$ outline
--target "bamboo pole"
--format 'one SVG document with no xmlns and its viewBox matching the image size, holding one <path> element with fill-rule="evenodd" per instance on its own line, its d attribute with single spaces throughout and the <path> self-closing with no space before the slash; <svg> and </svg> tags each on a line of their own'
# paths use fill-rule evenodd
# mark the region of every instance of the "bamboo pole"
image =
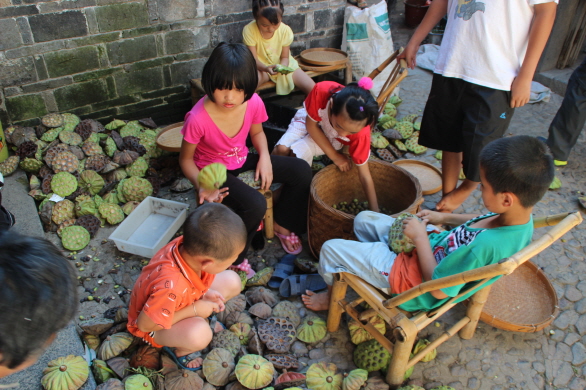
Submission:
<svg viewBox="0 0 586 390">
<path fill-rule="evenodd" d="M 267 205 L 267 209 L 265 213 L 264 220 L 264 225 L 265 235 L 268 240 L 274 238 L 273 214 L 273 202 L 272 191 L 268 190 L 264 191 L 265 190 L 259 190 L 264 196 L 266 200 Z"/>
<path fill-rule="evenodd" d="M 394 344 L 394 351 L 387 371 L 386 380 L 391 387 L 400 385 L 404 380 L 404 375 L 407 369 L 407 366 L 412 349 L 416 338 L 417 332 L 416 330 L 410 329 L 395 328 L 393 332 L 397 341 Z M 405 322 L 410 323 L 410 320 Z"/>
<path fill-rule="evenodd" d="M 330 298 L 330 303 L 328 313 L 327 324 L 327 328 L 329 332 L 334 332 L 338 330 L 342 314 L 344 309 L 341 305 L 345 297 L 348 285 L 341 276 L 340 274 L 334 274 L 335 279 L 332 288 Z"/>
<path fill-rule="evenodd" d="M 345 306 L 346 313 L 357 322 L 359 326 L 370 334 L 375 339 L 385 348 L 387 349 L 390 354 L 392 354 L 394 348 L 392 343 L 382 334 L 369 322 L 365 323 L 359 320 L 358 312 L 353 308 L 347 304 Z"/>
<path fill-rule="evenodd" d="M 471 339 L 474 335 L 479 319 L 481 313 L 484 306 L 488 299 L 489 294 L 492 286 L 487 286 L 477 292 L 472 296 L 468 305 L 466 314 L 470 321 L 460 332 L 460 337 L 463 339 Z"/>
</svg>

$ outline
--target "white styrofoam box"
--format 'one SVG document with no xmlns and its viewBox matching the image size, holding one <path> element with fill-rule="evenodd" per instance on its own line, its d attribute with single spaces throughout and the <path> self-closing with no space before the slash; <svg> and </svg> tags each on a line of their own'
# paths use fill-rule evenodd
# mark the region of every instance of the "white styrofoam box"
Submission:
<svg viewBox="0 0 586 390">
<path fill-rule="evenodd" d="M 148 196 L 136 208 L 116 229 L 110 236 L 109 239 L 113 240 L 120 251 L 126 252 L 150 258 L 154 256 L 157 251 L 166 245 L 186 220 L 188 204 Z"/>
</svg>

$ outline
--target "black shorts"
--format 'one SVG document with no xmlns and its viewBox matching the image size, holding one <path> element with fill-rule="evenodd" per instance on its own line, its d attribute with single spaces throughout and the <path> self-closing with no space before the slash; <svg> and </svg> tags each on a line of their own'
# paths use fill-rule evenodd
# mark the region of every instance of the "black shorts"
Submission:
<svg viewBox="0 0 586 390">
<path fill-rule="evenodd" d="M 510 92 L 499 90 L 477 85 L 457 78 L 450 78 L 434 73 L 430 92 L 423 115 L 419 140 L 420 144 L 434 149 L 451 152 L 463 152 L 463 172 L 469 180 L 480 182 L 479 157 L 480 152 L 485 145 L 496 139 L 501 138 L 507 129 L 514 112 L 510 105 Z"/>
</svg>

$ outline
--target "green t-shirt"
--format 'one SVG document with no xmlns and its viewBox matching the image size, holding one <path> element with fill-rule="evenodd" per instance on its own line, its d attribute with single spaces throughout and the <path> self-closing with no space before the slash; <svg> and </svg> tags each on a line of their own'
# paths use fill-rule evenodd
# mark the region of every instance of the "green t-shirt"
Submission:
<svg viewBox="0 0 586 390">
<path fill-rule="evenodd" d="M 514 254 L 531 242 L 533 231 L 533 222 L 532 217 L 528 223 L 522 225 L 506 226 L 490 229 L 471 228 L 470 226 L 478 221 L 496 215 L 493 213 L 474 218 L 454 229 L 437 234 L 433 233 L 429 235 L 430 242 L 437 265 L 432 274 L 432 279 L 437 279 L 475 269 L 495 263 Z M 465 285 L 461 284 L 440 290 L 450 297 L 440 300 L 436 299 L 429 293 L 424 294 L 400 305 L 401 309 L 408 311 L 430 310 L 440 305 L 452 297 L 456 296 Z M 474 293 L 476 289 L 458 300 L 460 301 L 466 299 Z M 487 285 L 494 283 L 501 276 L 497 276 L 490 280 Z"/>
</svg>

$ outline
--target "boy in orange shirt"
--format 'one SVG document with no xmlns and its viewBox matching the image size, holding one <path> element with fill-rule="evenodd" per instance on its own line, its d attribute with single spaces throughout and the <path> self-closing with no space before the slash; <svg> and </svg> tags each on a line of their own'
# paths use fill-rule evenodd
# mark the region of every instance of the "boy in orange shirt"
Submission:
<svg viewBox="0 0 586 390">
<path fill-rule="evenodd" d="M 178 365 L 185 369 L 194 371 L 201 368 L 202 360 L 199 352 L 210 344 L 213 334 L 207 319 L 210 315 L 224 310 L 225 302 L 241 292 L 241 279 L 235 272 L 227 269 L 236 259 L 245 246 L 247 233 L 242 219 L 227 207 L 218 203 L 208 203 L 199 207 L 189 215 L 183 227 L 184 235 L 177 238 L 161 249 L 143 269 L 133 288 L 129 307 L 128 330 L 134 335 L 141 338 L 155 347 L 162 347 Z"/>
</svg>

